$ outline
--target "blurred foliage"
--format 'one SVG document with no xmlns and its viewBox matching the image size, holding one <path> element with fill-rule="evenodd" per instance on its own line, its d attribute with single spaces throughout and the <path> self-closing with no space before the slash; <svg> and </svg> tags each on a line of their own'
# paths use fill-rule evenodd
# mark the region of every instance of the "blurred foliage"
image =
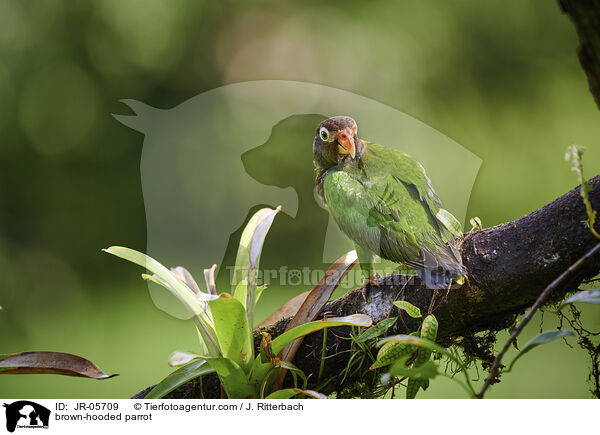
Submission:
<svg viewBox="0 0 600 435">
<path fill-rule="evenodd" d="M 145 249 L 145 222 L 139 170 L 142 136 L 115 121 L 110 113 L 128 113 L 118 100 L 130 97 L 156 107 L 170 108 L 202 92 L 227 83 L 259 79 L 282 79 L 315 82 L 368 96 L 405 112 L 438 129 L 479 156 L 484 162 L 472 194 L 468 216 L 479 216 L 487 227 L 511 220 L 550 201 L 576 185 L 562 158 L 564 148 L 574 142 L 586 146 L 586 170 L 589 177 L 600 172 L 600 119 L 576 56 L 577 35 L 554 1 L 373 2 L 230 2 L 146 0 L 90 2 L 3 0 L 0 4 L 0 162 L 0 306 L 0 327 L 4 332 L 0 352 L 52 349 L 85 355 L 120 377 L 92 388 L 75 380 L 55 384 L 23 379 L 0 380 L 0 391 L 7 396 L 106 396 L 131 394 L 165 375 L 169 369 L 163 362 L 173 346 L 191 341 L 186 325 L 155 309 L 134 269 L 100 255 L 100 248 L 116 243 L 141 250 Z M 525 360 L 511 378 L 495 387 L 489 397 L 588 397 L 586 358 L 558 342 L 536 352 L 541 360 L 551 354 L 553 365 L 544 364 L 546 372 L 531 375 L 534 366 Z M 278 268 L 287 245 L 282 226 L 293 226 L 293 219 L 284 216 L 272 229 L 273 242 L 264 247 L 263 266 Z M 310 239 L 310 217 L 306 217 L 297 233 L 306 240 L 286 256 L 294 264 L 309 264 L 321 241 Z M 305 287 L 292 291 L 265 293 L 258 318 Z M 132 351 L 149 363 L 145 372 L 135 371 L 130 364 Z M 446 397 L 437 385 L 422 397 Z M 304 170 L 312 173 L 309 142 Z M 597 313 L 588 310 L 591 324 L 598 324 Z M 327 217 L 315 209 L 318 220 Z M 245 164 L 254 164 L 247 154 Z"/>
</svg>

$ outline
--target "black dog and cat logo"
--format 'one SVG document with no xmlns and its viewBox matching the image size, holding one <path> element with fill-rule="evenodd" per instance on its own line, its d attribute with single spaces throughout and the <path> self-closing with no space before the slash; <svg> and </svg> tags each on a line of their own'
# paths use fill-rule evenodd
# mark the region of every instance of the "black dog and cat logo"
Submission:
<svg viewBox="0 0 600 435">
<path fill-rule="evenodd" d="M 49 424 L 50 415 L 51 411 L 43 406 L 31 401 L 21 400 L 23 401 L 17 401 L 10 404 L 4 404 L 6 416 L 6 427 L 9 432 L 14 432 L 16 428 L 25 428 L 29 429 L 42 428 L 47 429 Z"/>
</svg>

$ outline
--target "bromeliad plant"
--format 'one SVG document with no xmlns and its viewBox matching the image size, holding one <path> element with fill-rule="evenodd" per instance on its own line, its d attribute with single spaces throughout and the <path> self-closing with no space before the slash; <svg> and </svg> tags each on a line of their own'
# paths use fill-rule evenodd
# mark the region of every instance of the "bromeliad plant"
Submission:
<svg viewBox="0 0 600 435">
<path fill-rule="evenodd" d="M 145 279 L 157 283 L 178 297 L 192 314 L 199 334 L 201 351 L 197 353 L 175 351 L 169 359 L 169 365 L 180 367 L 168 376 L 147 394 L 146 398 L 160 398 L 186 382 L 210 373 L 216 373 L 228 398 L 290 398 L 301 394 L 311 397 L 324 397 L 317 392 L 306 390 L 307 380 L 303 372 L 278 355 L 295 340 L 315 331 L 334 326 L 370 326 L 369 316 L 357 315 L 340 318 L 332 318 L 304 323 L 271 340 L 271 335 L 263 334 L 259 355 L 255 355 L 253 327 L 255 306 L 264 288 L 257 286 L 258 266 L 265 237 L 279 209 L 264 208 L 258 211 L 250 220 L 242 234 L 237 255 L 231 293 L 217 293 L 214 278 L 215 266 L 204 271 L 208 292 L 202 292 L 189 272 L 181 267 L 169 269 L 147 255 L 125 247 L 111 247 L 104 250 L 109 253 L 140 265 L 152 273 L 141 275 Z M 289 370 L 294 380 L 295 388 L 279 389 L 276 380 L 280 370 Z M 302 388 L 298 388 L 298 379 L 302 380 Z"/>
</svg>

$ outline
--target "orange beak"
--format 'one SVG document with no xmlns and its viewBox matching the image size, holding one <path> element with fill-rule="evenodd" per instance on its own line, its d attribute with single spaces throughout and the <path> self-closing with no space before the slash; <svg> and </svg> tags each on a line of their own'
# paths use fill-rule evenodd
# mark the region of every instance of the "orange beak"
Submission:
<svg viewBox="0 0 600 435">
<path fill-rule="evenodd" d="M 354 132 L 350 129 L 345 129 L 339 132 L 338 139 L 338 145 L 337 149 L 339 154 L 343 156 L 350 155 L 354 160 L 356 153 L 354 138 Z"/>
</svg>

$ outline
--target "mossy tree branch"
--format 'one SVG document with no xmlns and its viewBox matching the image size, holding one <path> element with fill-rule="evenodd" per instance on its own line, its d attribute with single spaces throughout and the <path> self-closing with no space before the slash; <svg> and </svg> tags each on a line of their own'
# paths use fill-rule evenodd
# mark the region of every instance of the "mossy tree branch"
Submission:
<svg viewBox="0 0 600 435">
<path fill-rule="evenodd" d="M 435 312 L 440 325 L 438 341 L 445 346 L 454 342 L 460 337 L 469 336 L 482 331 L 498 331 L 511 325 L 517 316 L 534 303 L 543 290 L 569 267 L 594 247 L 597 242 L 585 223 L 587 214 L 577 187 L 549 204 L 512 222 L 467 234 L 462 243 L 463 261 L 468 272 L 465 284 L 439 299 Z M 389 275 L 369 289 L 368 301 L 363 300 L 360 288 L 326 305 L 323 314 L 330 316 L 343 316 L 356 313 L 368 314 L 376 322 L 388 317 L 400 315 L 401 319 L 388 334 L 408 333 L 418 328 L 418 321 L 398 312 L 392 302 L 403 298 L 426 312 L 433 294 L 415 277 L 401 285 L 397 275 Z M 375 374 L 367 369 L 372 361 L 366 360 L 342 380 L 341 374 L 349 364 L 351 340 L 351 328 L 332 328 L 327 335 L 328 357 L 325 361 L 321 378 L 333 380 L 322 392 L 348 389 L 355 385 L 374 385 L 373 378 Z M 318 332 L 306 337 L 294 360 L 295 364 L 309 376 L 310 387 L 315 388 L 321 362 L 323 332 Z M 568 280 L 554 289 L 548 302 L 560 300 L 568 293 L 576 290 L 582 281 L 597 275 L 600 270 L 600 255 L 597 255 Z M 591 189 L 589 197 L 593 208 L 600 209 L 600 174 L 589 181 Z M 204 398 L 220 398 L 218 382 L 208 378 L 203 386 Z M 199 391 L 195 383 L 190 383 L 167 397 L 198 397 Z M 285 319 L 268 329 L 274 337 L 282 333 L 290 319 Z"/>
</svg>

